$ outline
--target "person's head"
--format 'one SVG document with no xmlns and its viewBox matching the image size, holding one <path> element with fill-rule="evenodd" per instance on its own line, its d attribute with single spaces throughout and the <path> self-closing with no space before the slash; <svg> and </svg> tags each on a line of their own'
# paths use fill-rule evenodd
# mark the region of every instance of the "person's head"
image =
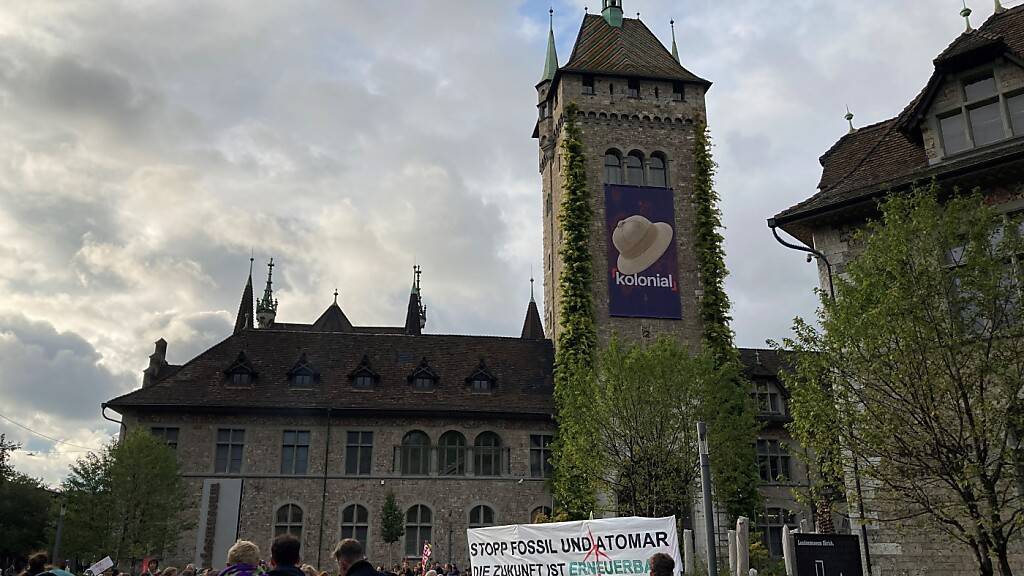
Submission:
<svg viewBox="0 0 1024 576">
<path fill-rule="evenodd" d="M 159 563 L 157 559 L 150 559 L 147 564 L 147 568 L 150 572 L 154 572 L 157 570 Z"/>
<path fill-rule="evenodd" d="M 271 548 L 271 564 L 275 566 L 297 566 L 300 562 L 300 541 L 294 536 L 290 534 L 282 534 L 274 539 Z"/>
<path fill-rule="evenodd" d="M 649 563 L 650 565 L 650 576 L 673 576 L 675 567 L 675 563 L 673 558 L 667 554 L 658 552 L 651 556 Z"/>
<path fill-rule="evenodd" d="M 29 557 L 27 569 L 27 573 L 32 576 L 46 571 L 46 566 L 49 562 L 49 558 L 46 552 L 37 552 Z"/>
<path fill-rule="evenodd" d="M 427 572 L 426 572 L 425 576 L 437 576 L 437 572 L 434 570 L 432 569 Z"/>
<path fill-rule="evenodd" d="M 161 571 L 161 576 L 177 576 L 178 572 L 178 569 L 174 567 L 166 567 Z"/>
<path fill-rule="evenodd" d="M 243 564 L 251 566 L 255 566 L 259 563 L 260 555 L 259 547 L 255 543 L 245 540 L 238 540 L 235 544 L 230 547 L 227 554 L 227 561 L 228 565 Z"/>
<path fill-rule="evenodd" d="M 339 576 L 345 576 L 350 566 L 365 558 L 365 553 L 362 545 L 357 539 L 347 538 L 340 541 L 336 547 L 333 553 L 339 567 Z"/>
</svg>

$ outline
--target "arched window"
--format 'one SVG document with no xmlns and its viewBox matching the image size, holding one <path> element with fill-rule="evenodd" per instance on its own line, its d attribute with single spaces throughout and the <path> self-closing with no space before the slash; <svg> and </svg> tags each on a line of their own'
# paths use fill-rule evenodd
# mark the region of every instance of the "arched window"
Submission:
<svg viewBox="0 0 1024 576">
<path fill-rule="evenodd" d="M 465 459 L 466 449 L 466 441 L 464 436 L 460 433 L 456 431 L 448 431 L 442 435 L 439 441 L 439 471 L 441 475 L 464 475 L 466 471 L 466 463 Z"/>
<path fill-rule="evenodd" d="M 403 437 L 401 448 L 401 474 L 406 475 L 426 475 L 429 471 L 429 437 L 424 433 L 420 431 L 411 431 Z"/>
<path fill-rule="evenodd" d="M 614 150 L 609 150 L 605 156 L 605 183 L 610 184 L 622 184 L 622 162 L 620 154 Z"/>
<path fill-rule="evenodd" d="M 472 508 L 469 515 L 469 528 L 480 528 L 494 525 L 494 513 L 493 509 L 485 505 L 479 505 Z"/>
<path fill-rule="evenodd" d="M 650 158 L 648 171 L 649 177 L 649 185 L 656 187 L 667 187 L 668 183 L 666 165 L 665 159 L 663 155 L 659 153 L 654 153 Z"/>
<path fill-rule="evenodd" d="M 431 510 L 427 507 L 423 505 L 415 505 L 408 509 L 406 516 L 405 535 L 405 555 L 409 557 L 420 557 L 424 541 L 432 541 L 432 517 Z"/>
<path fill-rule="evenodd" d="M 501 440 L 499 436 L 492 432 L 483 432 L 477 436 L 474 446 L 474 473 L 478 476 L 499 476 L 501 473 Z"/>
<path fill-rule="evenodd" d="M 351 504 L 342 509 L 341 522 L 340 539 L 353 538 L 362 543 L 364 550 L 368 549 L 368 511 L 366 507 L 358 504 Z"/>
<path fill-rule="evenodd" d="M 626 184 L 631 185 L 640 186 L 644 185 L 643 155 L 638 151 L 632 151 L 625 158 L 625 162 Z"/>
<path fill-rule="evenodd" d="M 531 523 L 538 523 L 542 520 L 546 520 L 551 518 L 552 512 L 552 508 L 545 506 L 541 506 L 536 508 L 532 511 L 530 515 L 530 519 Z"/>
<path fill-rule="evenodd" d="M 274 527 L 274 537 L 284 534 L 291 534 L 301 539 L 303 527 L 303 510 L 297 504 L 287 504 L 282 506 L 277 510 Z"/>
</svg>

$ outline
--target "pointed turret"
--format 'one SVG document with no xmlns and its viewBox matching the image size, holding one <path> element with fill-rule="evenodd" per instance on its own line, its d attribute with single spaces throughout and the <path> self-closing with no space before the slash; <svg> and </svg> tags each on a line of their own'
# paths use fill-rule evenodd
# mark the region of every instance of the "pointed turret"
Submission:
<svg viewBox="0 0 1024 576">
<path fill-rule="evenodd" d="M 243 293 L 236 318 L 233 333 L 238 334 L 251 325 L 251 321 L 253 314 L 254 305 L 253 298 L 252 275 L 252 265 L 253 259 L 250 257 L 250 269 L 248 278 Z"/>
<path fill-rule="evenodd" d="M 544 339 L 544 335 L 543 326 L 539 314 L 538 308 L 536 304 L 533 292 L 534 279 L 531 277 L 531 294 L 527 312 L 521 334 L 521 338 L 526 339 Z"/>
<path fill-rule="evenodd" d="M 550 81 L 554 79 L 555 74 L 558 69 L 558 60 L 556 50 L 555 41 L 553 33 L 553 9 L 549 9 L 549 35 L 544 70 L 541 81 Z"/>
<path fill-rule="evenodd" d="M 414 278 L 410 293 L 407 309 L 407 315 L 405 323 L 405 334 L 420 335 L 426 323 L 426 306 L 422 304 L 422 299 L 420 289 L 420 277 L 422 270 L 420 266 L 414 265 Z"/>
<path fill-rule="evenodd" d="M 334 291 L 334 301 L 314 323 L 313 326 L 314 330 L 324 332 L 353 332 L 353 326 L 338 304 L 337 300 L 338 294 L 337 290 Z"/>
<path fill-rule="evenodd" d="M 259 328 L 268 328 L 273 325 L 276 317 L 276 312 L 278 304 L 277 300 L 273 299 L 272 290 L 272 272 L 274 265 L 272 257 L 268 264 L 268 276 L 264 293 L 262 297 L 257 304 L 256 309 L 256 316 Z"/>
<path fill-rule="evenodd" d="M 671 31 L 672 35 L 672 44 L 671 53 L 673 57 L 677 63 L 681 63 L 680 60 L 676 41 L 674 27 L 674 20 L 670 20 Z"/>
</svg>

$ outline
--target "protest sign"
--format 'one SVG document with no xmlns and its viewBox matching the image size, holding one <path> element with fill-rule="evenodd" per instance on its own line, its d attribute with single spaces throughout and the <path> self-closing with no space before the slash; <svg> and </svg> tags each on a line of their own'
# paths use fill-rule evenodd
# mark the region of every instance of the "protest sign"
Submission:
<svg viewBox="0 0 1024 576">
<path fill-rule="evenodd" d="M 108 569 L 114 566 L 114 564 L 111 558 L 108 555 L 88 568 L 87 571 L 96 576 L 101 574 Z"/>
<path fill-rule="evenodd" d="M 467 529 L 472 576 L 596 576 L 645 575 L 649 573 L 649 558 L 660 551 L 674 558 L 676 574 L 681 573 L 683 566 L 680 556 L 676 530 L 676 520 L 673 516 L 662 518 L 627 517 L 541 524 L 513 525 Z"/>
</svg>

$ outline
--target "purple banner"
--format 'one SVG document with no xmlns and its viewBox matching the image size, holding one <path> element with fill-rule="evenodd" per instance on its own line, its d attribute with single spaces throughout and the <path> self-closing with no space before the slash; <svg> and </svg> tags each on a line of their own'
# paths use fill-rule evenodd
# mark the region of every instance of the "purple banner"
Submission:
<svg viewBox="0 0 1024 576">
<path fill-rule="evenodd" d="M 672 189 L 618 185 L 605 185 L 606 228 L 609 298 L 609 315 L 614 316 L 677 319 L 681 319 L 681 302 L 679 293 L 673 196 Z"/>
</svg>

